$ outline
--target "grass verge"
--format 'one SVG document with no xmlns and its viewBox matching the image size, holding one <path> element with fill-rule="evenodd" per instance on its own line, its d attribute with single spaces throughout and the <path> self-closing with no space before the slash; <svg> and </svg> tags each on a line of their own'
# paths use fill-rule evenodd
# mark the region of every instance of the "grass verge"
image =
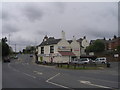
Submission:
<svg viewBox="0 0 120 90">
<path fill-rule="evenodd" d="M 66 65 L 62 65 L 62 67 L 60 66 L 56 68 L 68 69 L 81 70 L 101 70 L 107 67 L 103 66 L 95 66 L 93 67 L 94 66 L 89 67 L 91 66 L 84 66 L 86 67 L 80 66 L 81 67 L 76 66 L 76 67 L 70 65 L 69 67 Z"/>
</svg>

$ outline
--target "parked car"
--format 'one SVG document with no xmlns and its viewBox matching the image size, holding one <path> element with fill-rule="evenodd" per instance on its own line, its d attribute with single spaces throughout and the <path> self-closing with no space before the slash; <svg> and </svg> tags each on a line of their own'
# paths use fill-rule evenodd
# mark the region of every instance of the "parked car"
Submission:
<svg viewBox="0 0 120 90">
<path fill-rule="evenodd" d="M 30 53 L 30 57 L 33 57 L 32 53 L 31 55 Z"/>
<path fill-rule="evenodd" d="M 79 64 L 86 64 L 90 63 L 91 60 L 88 58 L 82 58 L 79 60 Z"/>
<path fill-rule="evenodd" d="M 70 63 L 77 64 L 79 63 L 79 59 L 74 59 L 70 61 L 72 62 Z"/>
<path fill-rule="evenodd" d="M 100 57 L 95 59 L 95 63 L 102 64 L 100 63 L 106 64 L 107 62 L 106 57 Z"/>
<path fill-rule="evenodd" d="M 10 58 L 8 57 L 4 57 L 3 60 L 3 62 L 10 62 Z"/>
<path fill-rule="evenodd" d="M 75 59 L 71 61 L 71 63 L 78 64 L 86 64 L 90 63 L 91 59 L 87 58 L 82 58 L 80 59 Z"/>
</svg>

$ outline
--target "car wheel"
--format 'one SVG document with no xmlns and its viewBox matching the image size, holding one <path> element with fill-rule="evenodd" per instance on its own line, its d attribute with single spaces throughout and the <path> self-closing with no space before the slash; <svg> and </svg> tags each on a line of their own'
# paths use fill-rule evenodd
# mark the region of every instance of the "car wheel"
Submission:
<svg viewBox="0 0 120 90">
<path fill-rule="evenodd" d="M 105 62 L 102 62 L 102 64 L 105 64 Z"/>
</svg>

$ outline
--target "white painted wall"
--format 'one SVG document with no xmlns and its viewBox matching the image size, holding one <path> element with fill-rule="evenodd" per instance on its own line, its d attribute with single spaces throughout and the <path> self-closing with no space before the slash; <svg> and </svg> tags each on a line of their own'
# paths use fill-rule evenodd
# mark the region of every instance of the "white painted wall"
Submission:
<svg viewBox="0 0 120 90">
<path fill-rule="evenodd" d="M 41 47 L 39 45 L 38 50 L 38 54 L 41 54 Z"/>
<path fill-rule="evenodd" d="M 85 48 L 81 48 L 81 53 L 82 55 L 86 55 L 85 50 L 87 46 L 88 48 L 89 44 L 89 43 L 87 39 L 83 39 L 81 44 L 83 45 L 81 46 Z"/>
<path fill-rule="evenodd" d="M 89 47 L 89 43 L 88 40 L 84 39 L 82 41 L 82 45 L 85 49 L 88 45 Z"/>
<path fill-rule="evenodd" d="M 44 54 L 50 54 L 50 45 L 46 45 L 48 46 L 44 46 Z"/>
<path fill-rule="evenodd" d="M 63 39 L 56 45 L 61 46 L 70 46 L 70 44 L 66 41 L 68 40 Z"/>
<path fill-rule="evenodd" d="M 80 55 L 80 45 L 79 42 L 78 43 L 75 39 L 70 45 L 72 49 L 72 51 L 75 55 L 79 57 Z M 79 50 L 79 51 L 77 51 L 75 50 Z"/>
</svg>

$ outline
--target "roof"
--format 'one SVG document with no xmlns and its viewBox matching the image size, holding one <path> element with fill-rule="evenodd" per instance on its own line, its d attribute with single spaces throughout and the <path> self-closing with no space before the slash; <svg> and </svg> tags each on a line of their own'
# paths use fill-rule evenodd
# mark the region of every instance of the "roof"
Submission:
<svg viewBox="0 0 120 90">
<path fill-rule="evenodd" d="M 81 43 L 83 39 L 81 38 L 76 41 L 80 43 Z"/>
<path fill-rule="evenodd" d="M 72 52 L 66 51 L 59 51 L 59 53 L 63 56 L 74 56 L 76 55 Z"/>
<path fill-rule="evenodd" d="M 91 40 L 90 43 L 91 44 L 92 44 L 97 40 L 103 41 L 101 42 L 106 43 L 109 41 L 107 40 L 101 39 L 97 39 L 95 40 Z"/>
<path fill-rule="evenodd" d="M 52 38 L 54 39 L 47 39 L 47 41 L 43 41 L 39 46 L 50 45 L 56 44 L 62 39 L 56 39 Z"/>
<path fill-rule="evenodd" d="M 66 40 L 71 44 L 73 41 L 74 40 Z"/>
<path fill-rule="evenodd" d="M 110 40 L 109 41 L 110 43 L 115 42 L 116 42 L 120 41 L 120 37 L 118 37 L 118 38 Z"/>
</svg>

